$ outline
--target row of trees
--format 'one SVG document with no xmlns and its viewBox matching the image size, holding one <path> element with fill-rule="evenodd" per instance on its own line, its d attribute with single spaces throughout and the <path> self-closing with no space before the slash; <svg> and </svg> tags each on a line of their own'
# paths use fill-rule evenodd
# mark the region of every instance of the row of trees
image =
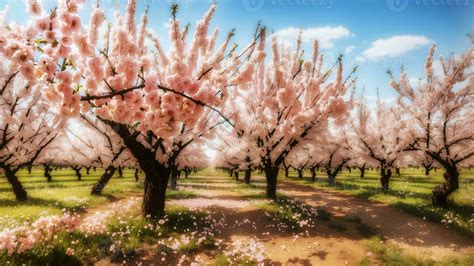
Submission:
<svg viewBox="0 0 474 266">
<path fill-rule="evenodd" d="M 427 175 L 436 166 L 444 168 L 445 182 L 432 190 L 432 205 L 443 205 L 449 195 L 459 187 L 459 168 L 474 165 L 474 136 L 473 131 L 474 78 L 472 70 L 473 48 L 464 53 L 444 59 L 440 55 L 438 63 L 441 69 L 438 74 L 433 71 L 435 48 L 434 44 L 430 49 L 425 64 L 425 78 L 416 80 L 415 84 L 410 84 L 407 72 L 402 67 L 398 82 L 388 70 L 391 85 L 398 94 L 396 101 L 389 104 L 384 103 L 377 97 L 376 108 L 370 108 L 364 95 L 357 97 L 352 92 L 345 101 L 342 97 L 347 87 L 353 84 L 350 80 L 351 73 L 342 82 L 340 61 L 334 82 L 325 82 L 332 68 L 322 73 L 317 65 L 318 45 L 315 41 L 313 52 L 313 62 L 300 60 L 303 52 L 299 50 L 301 41 L 299 39 L 292 54 L 283 48 L 284 58 L 292 58 L 294 61 L 280 61 L 279 49 L 273 49 L 273 61 L 266 69 L 254 74 L 250 86 L 257 92 L 238 94 L 235 98 L 241 97 L 246 104 L 232 107 L 239 115 L 234 117 L 237 125 L 219 148 L 221 155 L 219 166 L 236 171 L 254 169 L 264 170 L 267 181 L 267 197 L 275 198 L 278 171 L 283 168 L 287 177 L 289 167 L 296 169 L 300 178 L 304 169 L 310 169 L 313 181 L 318 169 L 323 167 L 327 174 L 329 184 L 333 184 L 338 173 L 345 167 L 358 167 L 363 175 L 368 167 L 375 167 L 380 171 L 381 190 L 388 191 L 393 170 L 399 172 L 399 167 L 414 166 L 423 166 Z M 283 98 L 278 96 L 287 93 Z"/>
<path fill-rule="evenodd" d="M 106 170 L 96 187 L 102 188 L 119 168 L 129 166 L 141 169 L 145 174 L 144 184 L 143 215 L 152 219 L 164 215 L 165 196 L 170 178 L 175 179 L 177 169 L 187 169 L 201 163 L 204 156 L 202 145 L 206 140 L 220 138 L 229 148 L 223 148 L 221 163 L 247 171 L 249 180 L 251 169 L 259 168 L 265 172 L 268 198 L 276 198 L 278 172 L 291 157 L 317 158 L 323 148 L 331 154 L 326 164 L 328 175 L 335 177 L 341 162 L 352 161 L 358 156 L 368 164 L 376 162 L 380 165 L 383 186 L 387 189 L 391 170 L 401 152 L 414 152 L 423 155 L 431 165 L 436 162 L 445 168 L 447 181 L 439 191 L 439 197 L 448 195 L 457 184 L 459 164 L 468 162 L 473 157 L 472 114 L 472 49 L 460 56 L 442 60 L 443 75 L 434 75 L 432 68 L 433 47 L 427 60 L 427 77 L 414 89 L 409 85 L 407 74 L 403 70 L 399 82 L 390 82 L 400 96 L 397 106 L 386 108 L 380 103 L 373 118 L 362 100 L 346 93 L 355 83 L 355 68 L 344 75 L 342 56 L 335 62 L 325 63 L 316 39 L 313 45 L 312 58 L 305 60 L 300 37 L 293 49 L 280 45 L 274 35 L 270 39 L 271 57 L 267 56 L 267 29 L 258 25 L 250 43 L 242 48 L 231 44 L 234 31 L 229 32 L 221 44 L 217 44 L 219 29 L 210 32 L 209 25 L 217 5 L 212 6 L 196 24 L 192 38 L 189 25 L 182 27 L 177 16 L 177 5 L 172 5 L 169 32 L 170 50 L 164 52 L 160 40 L 150 30 L 147 11 L 136 21 L 136 0 L 129 0 L 124 17 L 117 13 L 111 21 L 96 2 L 86 28 L 78 15 L 80 0 L 58 1 L 57 7 L 47 13 L 38 0 L 28 0 L 27 5 L 31 21 L 24 25 L 6 22 L 6 9 L 0 16 L 0 121 L 0 166 L 12 186 L 18 200 L 25 200 L 27 195 L 15 174 L 19 169 L 38 164 L 62 164 L 75 168 L 97 166 Z"/>
</svg>

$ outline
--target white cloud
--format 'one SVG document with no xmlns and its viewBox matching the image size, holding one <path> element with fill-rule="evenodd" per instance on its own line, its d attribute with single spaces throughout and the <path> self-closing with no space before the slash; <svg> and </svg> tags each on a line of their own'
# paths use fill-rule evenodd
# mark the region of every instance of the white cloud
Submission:
<svg viewBox="0 0 474 266">
<path fill-rule="evenodd" d="M 350 45 L 346 47 L 344 51 L 345 54 L 350 54 L 356 47 L 354 45 Z"/>
<path fill-rule="evenodd" d="M 302 41 L 306 43 L 311 42 L 315 39 L 319 41 L 321 48 L 332 48 L 334 44 L 334 41 L 354 35 L 348 29 L 340 25 L 341 26 L 332 27 L 328 26 L 324 27 L 310 28 L 302 29 L 291 27 L 281 29 L 275 32 L 278 39 L 284 42 L 294 43 L 301 32 L 302 36 Z"/>
<path fill-rule="evenodd" d="M 425 36 L 407 35 L 396 35 L 386 39 L 379 39 L 371 43 L 371 47 L 362 52 L 362 57 L 371 60 L 383 58 L 391 58 L 403 55 L 414 49 L 415 49 L 429 44 L 433 42 Z"/>
</svg>

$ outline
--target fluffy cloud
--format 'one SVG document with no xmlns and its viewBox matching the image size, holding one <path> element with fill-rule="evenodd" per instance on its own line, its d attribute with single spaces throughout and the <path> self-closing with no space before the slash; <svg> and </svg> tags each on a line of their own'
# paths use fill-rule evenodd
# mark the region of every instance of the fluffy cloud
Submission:
<svg viewBox="0 0 474 266">
<path fill-rule="evenodd" d="M 350 45 L 346 47 L 344 51 L 345 54 L 350 54 L 356 47 L 354 45 Z"/>
<path fill-rule="evenodd" d="M 318 39 L 322 48 L 329 48 L 333 47 L 335 41 L 344 38 L 346 38 L 353 35 L 348 29 L 343 26 L 339 26 L 333 27 L 327 26 L 325 27 L 309 28 L 303 29 L 291 27 L 281 29 L 275 32 L 277 38 L 284 43 L 294 43 L 301 32 L 302 36 L 302 41 L 307 43 L 311 42 L 315 39 Z"/>
<path fill-rule="evenodd" d="M 414 49 L 424 46 L 428 45 L 433 42 L 425 36 L 407 35 L 398 35 L 385 39 L 379 39 L 371 43 L 371 47 L 362 52 L 362 57 L 370 60 L 385 58 L 391 58 L 403 55 Z"/>
</svg>

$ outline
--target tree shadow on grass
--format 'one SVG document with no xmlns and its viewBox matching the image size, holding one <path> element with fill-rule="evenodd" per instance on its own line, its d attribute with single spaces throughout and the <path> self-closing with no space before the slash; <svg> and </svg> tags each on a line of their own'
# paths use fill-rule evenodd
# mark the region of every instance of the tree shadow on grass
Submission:
<svg viewBox="0 0 474 266">
<path fill-rule="evenodd" d="M 92 187 L 94 183 L 86 183 L 78 185 L 71 186 L 63 185 L 58 182 L 59 183 L 54 184 L 44 185 L 38 185 L 32 186 L 24 185 L 23 188 L 27 191 L 33 190 L 48 189 L 60 189 L 69 188 L 71 189 L 81 187 Z M 7 188 L 0 188 L 0 192 L 10 192 L 13 190 L 10 188 L 5 187 Z"/>
<path fill-rule="evenodd" d="M 77 207 L 73 207 L 56 200 L 52 199 L 44 199 L 33 197 L 29 197 L 27 201 L 21 202 L 17 201 L 13 199 L 0 199 L 0 207 L 26 207 L 30 206 L 49 207 L 53 207 L 53 208 L 70 210 L 71 211 L 77 209 Z"/>
</svg>

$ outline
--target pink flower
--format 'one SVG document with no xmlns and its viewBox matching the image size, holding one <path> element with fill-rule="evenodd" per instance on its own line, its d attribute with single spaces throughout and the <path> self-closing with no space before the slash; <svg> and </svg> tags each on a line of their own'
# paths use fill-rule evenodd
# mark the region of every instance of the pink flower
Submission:
<svg viewBox="0 0 474 266">
<path fill-rule="evenodd" d="M 68 248 L 66 250 L 66 255 L 71 256 L 75 255 L 74 254 L 74 249 Z"/>
<path fill-rule="evenodd" d="M 53 43 L 55 40 L 55 32 L 50 30 L 46 30 L 48 31 L 45 31 L 43 35 L 45 40 L 50 43 Z"/>
<path fill-rule="evenodd" d="M 44 31 L 50 29 L 51 21 L 49 16 L 46 16 L 36 19 L 35 24 L 35 28 L 39 31 Z"/>
<path fill-rule="evenodd" d="M 36 0 L 28 0 L 27 3 L 27 9 L 29 14 L 35 16 L 41 15 L 43 11 L 43 9 L 41 4 L 42 3 Z"/>
<path fill-rule="evenodd" d="M 73 15 L 75 16 L 71 16 L 71 19 L 69 23 L 70 23 L 70 27 L 72 32 L 77 32 L 81 27 L 81 21 L 79 16 Z"/>
<path fill-rule="evenodd" d="M 96 80 L 100 81 L 103 79 L 104 73 L 101 60 L 99 57 L 95 56 L 87 60 L 87 65 L 89 68 L 89 69 L 94 76 Z"/>
</svg>

